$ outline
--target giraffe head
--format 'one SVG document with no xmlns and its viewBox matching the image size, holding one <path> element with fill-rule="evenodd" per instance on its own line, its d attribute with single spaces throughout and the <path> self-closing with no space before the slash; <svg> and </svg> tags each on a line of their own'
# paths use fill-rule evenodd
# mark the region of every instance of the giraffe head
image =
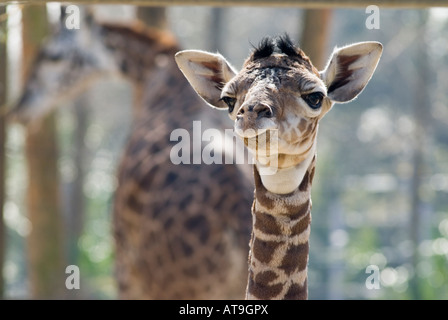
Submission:
<svg viewBox="0 0 448 320">
<path fill-rule="evenodd" d="M 130 24 L 124 24 L 97 22 L 91 13 L 87 12 L 83 16 L 79 29 L 68 29 L 65 25 L 63 14 L 54 34 L 50 35 L 40 48 L 24 87 L 22 94 L 9 114 L 10 119 L 24 123 L 36 120 L 61 103 L 75 97 L 81 92 L 88 88 L 92 81 L 108 75 L 121 75 L 141 84 L 146 76 L 150 76 L 154 68 L 166 66 L 170 58 L 178 49 L 175 38 L 169 33 L 148 28 L 141 22 L 137 22 Z"/>
<path fill-rule="evenodd" d="M 54 33 L 48 37 L 40 48 L 32 64 L 22 93 L 9 115 L 11 119 L 25 123 L 37 118 L 46 113 L 64 100 L 73 97 L 88 86 L 89 81 L 113 68 L 112 58 L 107 53 L 99 39 L 101 28 L 94 20 L 91 14 L 84 15 L 79 29 L 68 29 L 65 25 L 64 10 L 61 10 L 61 16 L 60 23 L 54 26 Z"/>
<path fill-rule="evenodd" d="M 274 183 L 272 177 L 262 176 L 263 183 L 268 190 L 277 193 L 288 193 L 298 186 L 315 153 L 315 147 L 318 122 L 332 107 L 335 103 L 346 103 L 356 98 L 368 83 L 376 67 L 382 52 L 382 45 L 377 42 L 363 42 L 335 49 L 331 56 L 325 69 L 319 72 L 302 50 L 293 45 L 289 37 L 285 35 L 277 38 L 265 38 L 246 60 L 240 72 L 236 71 L 223 56 L 202 51 L 188 50 L 177 53 L 176 58 L 179 67 L 198 94 L 212 107 L 227 110 L 234 123 L 235 132 L 244 140 L 249 149 L 255 156 L 258 169 L 274 166 L 281 171 L 285 179 L 292 182 L 285 183 L 277 174 Z M 302 170 L 295 170 L 301 166 Z"/>
</svg>

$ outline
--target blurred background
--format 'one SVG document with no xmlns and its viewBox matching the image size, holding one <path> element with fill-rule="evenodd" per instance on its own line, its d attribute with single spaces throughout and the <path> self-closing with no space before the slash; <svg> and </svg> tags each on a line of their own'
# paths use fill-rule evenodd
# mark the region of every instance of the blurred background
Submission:
<svg viewBox="0 0 448 320">
<path fill-rule="evenodd" d="M 309 272 L 309 299 L 448 299 L 448 9 L 437 8 L 416 10 L 379 8 L 379 29 L 367 29 L 366 20 L 372 15 L 364 9 L 303 10 L 298 8 L 231 7 L 227 8 L 195 7 L 139 8 L 132 6 L 99 6 L 92 6 L 96 17 L 111 21 L 130 22 L 139 17 L 151 25 L 171 30 L 184 48 L 218 51 L 237 67 L 241 66 L 251 49 L 264 36 L 288 33 L 322 70 L 334 47 L 359 41 L 374 40 L 383 43 L 384 52 L 373 78 L 357 100 L 346 105 L 337 105 L 321 122 L 318 143 L 317 169 L 312 194 L 313 201 Z M 111 205 L 116 182 L 116 168 L 131 124 L 133 95 L 131 84 L 118 78 L 99 80 L 74 100 L 67 102 L 54 112 L 54 119 L 42 141 L 53 142 L 53 148 L 42 143 L 34 151 L 27 147 L 26 129 L 18 124 L 6 124 L 0 119 L 0 166 L 0 199 L 4 205 L 0 222 L 0 267 L 3 271 L 0 283 L 0 298 L 10 299 L 46 298 L 54 276 L 49 270 L 59 264 L 62 269 L 71 264 L 79 266 L 81 273 L 80 289 L 62 293 L 60 298 L 115 299 L 117 291 L 113 275 L 114 257 L 111 229 Z M 43 8 L 14 5 L 0 6 L 0 105 L 2 109 L 18 97 L 28 63 L 25 58 L 37 49 L 42 40 L 51 33 L 51 25 L 58 22 L 59 4 L 49 4 Z M 28 185 L 27 164 L 37 159 L 39 153 L 44 155 L 44 164 L 55 168 L 54 179 L 33 187 L 44 191 L 56 205 L 45 210 L 49 217 L 31 215 L 26 204 Z M 49 256 L 38 266 L 32 263 L 43 242 L 55 246 L 60 255 Z M 379 267 L 380 289 L 367 289 L 368 265 Z M 45 226 L 41 241 L 30 241 L 28 237 L 35 221 Z"/>
</svg>

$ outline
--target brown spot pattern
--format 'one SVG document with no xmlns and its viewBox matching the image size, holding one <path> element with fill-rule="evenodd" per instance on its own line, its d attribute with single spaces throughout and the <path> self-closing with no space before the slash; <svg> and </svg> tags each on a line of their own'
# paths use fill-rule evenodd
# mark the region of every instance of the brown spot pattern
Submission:
<svg viewBox="0 0 448 320">
<path fill-rule="evenodd" d="M 293 205 L 285 206 L 288 208 L 288 212 L 290 212 L 289 216 L 291 220 L 296 220 L 300 218 L 311 211 L 311 200 L 309 199 L 307 199 L 307 201 L 297 206 L 291 206 Z"/>
<path fill-rule="evenodd" d="M 281 233 L 281 230 L 277 223 L 275 218 L 272 215 L 260 212 L 256 214 L 255 223 L 254 228 L 266 234 L 277 235 Z"/>
<path fill-rule="evenodd" d="M 269 263 L 271 260 L 274 254 L 276 249 L 282 244 L 276 241 L 266 241 L 258 239 L 254 239 L 256 240 L 253 243 L 252 252 L 256 259 L 263 263 Z"/>
<path fill-rule="evenodd" d="M 291 233 L 296 235 L 300 234 L 306 230 L 310 224 L 311 222 L 311 213 L 310 215 L 311 208 L 309 208 L 309 204 L 310 202 L 308 200 L 307 205 L 308 203 L 308 208 L 307 208 L 305 213 L 300 213 L 302 214 L 297 217 L 299 218 L 303 216 L 303 215 L 307 213 L 307 216 L 303 218 L 292 227 L 291 232 Z M 306 207 L 306 204 L 304 204 L 304 207 Z"/>
<path fill-rule="evenodd" d="M 306 268 L 307 264 L 309 251 L 309 246 L 307 241 L 306 243 L 297 245 L 293 245 L 289 246 L 285 253 L 281 265 L 278 267 L 281 269 L 289 276 L 296 272 L 302 271 Z"/>
<path fill-rule="evenodd" d="M 267 274 L 266 272 L 260 277 L 256 276 L 254 281 L 254 275 L 250 274 L 248 285 L 248 291 L 253 295 L 259 299 L 265 300 L 270 299 L 279 295 L 283 288 L 282 284 L 269 285 L 269 282 L 275 279 L 274 277 L 276 277 L 275 273 L 268 272 Z"/>
<path fill-rule="evenodd" d="M 285 295 L 284 299 L 287 300 L 305 300 L 308 298 L 307 285 L 307 280 L 305 280 L 305 282 L 302 286 L 297 284 L 292 284 L 289 288 Z"/>
</svg>

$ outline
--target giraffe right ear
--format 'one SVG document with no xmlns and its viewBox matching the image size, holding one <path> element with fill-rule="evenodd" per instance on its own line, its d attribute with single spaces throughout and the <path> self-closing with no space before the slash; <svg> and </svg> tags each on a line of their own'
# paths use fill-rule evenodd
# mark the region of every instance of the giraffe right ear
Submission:
<svg viewBox="0 0 448 320">
<path fill-rule="evenodd" d="M 236 71 L 227 61 L 222 55 L 198 50 L 187 50 L 179 52 L 174 56 L 179 68 L 197 93 L 206 103 L 215 108 L 226 109 L 229 107 L 220 99 L 222 89 L 225 84 L 236 75 Z"/>
</svg>

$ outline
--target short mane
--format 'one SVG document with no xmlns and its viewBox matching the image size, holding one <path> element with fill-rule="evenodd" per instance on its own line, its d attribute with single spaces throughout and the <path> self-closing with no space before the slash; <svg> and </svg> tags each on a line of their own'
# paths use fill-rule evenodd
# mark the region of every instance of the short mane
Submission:
<svg viewBox="0 0 448 320">
<path fill-rule="evenodd" d="M 251 60 L 256 60 L 268 57 L 273 53 L 276 45 L 275 46 L 274 40 L 270 37 L 264 37 L 260 42 L 258 46 L 253 48 L 255 49 L 254 50 L 252 54 Z"/>
<path fill-rule="evenodd" d="M 276 38 L 268 37 L 264 37 L 256 48 L 255 46 L 252 55 L 252 59 L 253 61 L 271 56 L 274 52 L 281 53 L 285 54 L 292 57 L 298 57 L 302 58 L 300 54 L 301 50 L 296 47 L 293 43 L 288 34 L 285 33 L 284 35 L 275 37 Z"/>
<path fill-rule="evenodd" d="M 284 54 L 303 65 L 309 70 L 316 74 L 318 74 L 317 70 L 312 64 L 308 56 L 296 45 L 293 42 L 287 33 L 283 34 L 284 35 L 273 37 L 264 37 L 260 42 L 258 46 L 254 46 L 254 50 L 251 55 L 246 61 L 255 61 L 259 59 L 266 58 L 270 57 L 273 53 L 279 53 Z"/>
<path fill-rule="evenodd" d="M 280 36 L 276 38 L 276 45 L 281 53 L 283 53 L 289 56 L 300 56 L 299 54 L 299 50 L 293 43 L 288 34 L 285 33 L 283 36 Z"/>
</svg>

